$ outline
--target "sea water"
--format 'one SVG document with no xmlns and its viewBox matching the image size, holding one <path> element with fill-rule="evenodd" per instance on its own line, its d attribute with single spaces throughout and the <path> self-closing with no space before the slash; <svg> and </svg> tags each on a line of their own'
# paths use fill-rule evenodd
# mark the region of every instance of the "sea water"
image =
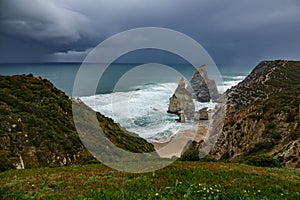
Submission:
<svg viewBox="0 0 300 200">
<path fill-rule="evenodd" d="M 151 141 L 162 142 L 166 141 L 180 130 L 184 129 L 188 129 L 194 125 L 191 123 L 177 123 L 178 117 L 173 114 L 167 113 L 169 98 L 173 95 L 181 75 L 185 77 L 187 83 L 190 80 L 195 69 L 191 66 L 175 65 L 170 67 L 163 65 L 156 64 L 148 65 L 126 64 L 113 64 L 108 68 L 103 76 L 100 80 L 95 94 L 80 95 L 80 99 L 94 110 L 99 112 L 111 118 L 129 131 L 133 132 L 146 139 Z M 73 86 L 80 63 L 37 63 L 33 64 L 0 64 L 0 75 L 27 74 L 31 74 L 48 79 L 57 87 L 70 96 L 72 95 Z M 218 85 L 218 90 L 223 92 L 244 79 L 249 72 L 249 69 L 241 70 L 230 70 L 223 68 L 220 69 L 223 81 L 223 85 Z M 201 103 L 194 101 L 197 110 L 206 107 L 213 109 L 215 105 L 213 102 Z"/>
</svg>

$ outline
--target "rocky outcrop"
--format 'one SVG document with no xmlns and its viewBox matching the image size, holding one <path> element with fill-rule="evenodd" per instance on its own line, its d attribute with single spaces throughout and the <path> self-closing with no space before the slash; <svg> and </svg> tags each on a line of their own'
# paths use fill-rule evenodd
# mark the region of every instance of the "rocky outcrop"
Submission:
<svg viewBox="0 0 300 200">
<path fill-rule="evenodd" d="M 286 61 L 279 60 L 275 61 L 266 61 L 262 62 L 239 84 L 226 91 L 225 95 L 228 97 L 225 123 L 221 134 L 211 154 L 215 159 L 241 159 L 248 156 L 257 155 L 268 155 L 282 162 L 286 167 L 300 167 L 300 92 L 300 62 L 294 61 Z"/>
<path fill-rule="evenodd" d="M 212 100 L 216 100 L 219 96 L 218 91 L 216 85 L 214 81 L 209 79 L 207 73 L 206 65 L 203 65 L 197 68 L 196 68 L 192 78 L 188 85 L 187 90 L 192 94 L 193 98 L 200 102 L 209 102 L 212 98 Z"/>
<path fill-rule="evenodd" d="M 208 116 L 207 109 L 203 109 L 199 111 L 195 112 L 195 107 L 193 101 L 195 99 L 200 102 L 209 102 L 212 98 L 212 100 L 216 100 L 219 96 L 217 88 L 214 80 L 210 80 L 208 77 L 205 64 L 197 68 L 196 68 L 191 80 L 187 86 L 185 86 L 184 78 L 182 76 L 175 91 L 173 95 L 170 99 L 169 107 L 167 112 L 175 114 L 179 116 L 179 121 L 184 122 L 186 118 L 189 120 L 208 120 Z"/>
<path fill-rule="evenodd" d="M 195 108 L 192 97 L 191 93 L 190 93 L 186 90 L 185 85 L 184 79 L 182 76 L 181 78 L 176 89 L 174 94 L 173 95 L 170 99 L 170 102 L 169 107 L 167 112 L 171 113 L 176 114 L 179 116 L 179 120 L 180 122 L 184 122 L 186 117 L 188 119 L 193 119 Z"/>
</svg>

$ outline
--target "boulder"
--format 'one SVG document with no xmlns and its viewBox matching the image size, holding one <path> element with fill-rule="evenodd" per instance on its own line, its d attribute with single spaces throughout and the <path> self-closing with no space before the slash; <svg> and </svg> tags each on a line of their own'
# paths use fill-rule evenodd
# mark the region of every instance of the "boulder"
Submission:
<svg viewBox="0 0 300 200">
<path fill-rule="evenodd" d="M 178 121 L 181 122 L 185 122 L 185 116 L 183 111 L 179 111 L 178 116 L 179 114 L 179 117 Z"/>
<path fill-rule="evenodd" d="M 209 118 L 207 109 L 209 108 L 205 107 L 201 109 L 200 110 L 195 112 L 194 117 L 194 118 L 196 121 L 203 120 L 208 120 Z"/>
</svg>

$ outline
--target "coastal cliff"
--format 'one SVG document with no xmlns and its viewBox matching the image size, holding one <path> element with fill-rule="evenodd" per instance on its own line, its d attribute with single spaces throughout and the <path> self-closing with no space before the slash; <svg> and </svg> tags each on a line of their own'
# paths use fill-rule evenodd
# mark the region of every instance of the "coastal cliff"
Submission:
<svg viewBox="0 0 300 200">
<path fill-rule="evenodd" d="M 0 171 L 17 168 L 17 169 L 43 167 L 64 166 L 78 164 L 86 164 L 95 160 L 91 154 L 86 149 L 82 143 L 76 131 L 73 120 L 72 113 L 72 103 L 76 103 L 86 106 L 79 101 L 74 101 L 59 90 L 48 80 L 30 75 L 18 75 L 14 76 L 0 76 Z M 153 145 L 149 144 L 147 141 L 128 132 L 122 128 L 111 119 L 104 116 L 99 113 L 96 113 L 99 124 L 105 134 L 116 146 L 132 152 L 150 152 L 154 151 Z"/>
<path fill-rule="evenodd" d="M 267 155 L 289 167 L 300 167 L 300 62 L 279 60 L 277 61 L 263 61 L 241 82 L 227 91 L 223 95 L 228 97 L 225 124 L 218 125 L 222 130 L 217 142 L 209 156 L 219 160 L 242 160 L 248 157 L 260 155 Z M 86 149 L 79 138 L 74 125 L 72 114 L 72 102 L 86 106 L 79 101 L 72 100 L 47 80 L 29 75 L 20 75 L 16 76 L 0 76 L 0 171 L 17 168 L 27 168 L 60 166 L 89 163 L 95 160 Z M 134 152 L 150 152 L 154 151 L 153 145 L 122 128 L 111 119 L 96 112 L 99 125 L 103 130 L 105 135 L 118 147 Z M 180 88 L 186 88 L 182 79 L 179 84 Z M 191 146 L 196 150 L 200 143 Z"/>
<path fill-rule="evenodd" d="M 222 132 L 211 154 L 211 156 L 217 159 L 232 160 L 240 160 L 250 156 L 263 155 L 271 156 L 288 167 L 300 167 L 300 85 L 300 61 L 288 61 L 278 60 L 276 61 L 263 61 L 241 82 L 237 85 L 226 91 L 227 99 L 228 97 L 227 106 L 226 117 Z"/>
</svg>

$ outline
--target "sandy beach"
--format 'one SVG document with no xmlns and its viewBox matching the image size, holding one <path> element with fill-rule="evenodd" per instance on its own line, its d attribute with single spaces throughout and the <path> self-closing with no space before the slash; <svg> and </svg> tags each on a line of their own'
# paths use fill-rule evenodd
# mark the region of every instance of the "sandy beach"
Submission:
<svg viewBox="0 0 300 200">
<path fill-rule="evenodd" d="M 187 130 L 183 130 L 179 132 L 175 135 L 167 142 L 161 143 L 155 142 L 151 142 L 151 144 L 153 144 L 155 149 L 159 155 L 160 156 L 166 158 L 171 158 L 174 156 L 179 157 L 181 156 L 184 149 L 189 141 L 194 141 L 199 142 L 204 138 L 207 133 L 207 127 L 204 125 L 195 125 L 195 127 Z"/>
</svg>

